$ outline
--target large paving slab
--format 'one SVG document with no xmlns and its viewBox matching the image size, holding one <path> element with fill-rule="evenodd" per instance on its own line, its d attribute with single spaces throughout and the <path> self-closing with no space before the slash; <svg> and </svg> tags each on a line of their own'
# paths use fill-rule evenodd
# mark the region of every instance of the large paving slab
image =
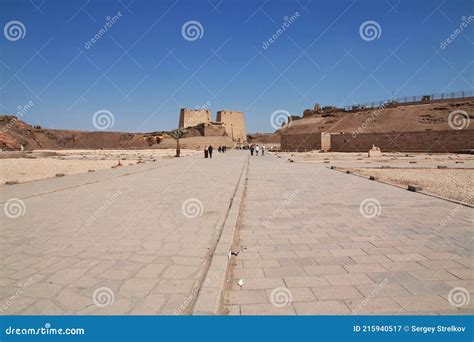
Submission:
<svg viewBox="0 0 474 342">
<path fill-rule="evenodd" d="M 2 187 L 0 198 L 2 209 L 0 220 L 0 314 L 189 314 L 207 269 L 247 156 L 243 151 L 215 155 L 214 159 L 205 159 L 200 155 L 190 157 L 159 160 L 157 162 Z"/>
<path fill-rule="evenodd" d="M 240 222 L 234 248 L 237 255 L 231 260 L 232 267 L 225 296 L 224 311 L 231 315 L 279 314 L 288 315 L 335 314 L 464 314 L 474 312 L 474 304 L 470 297 L 474 292 L 474 268 L 473 221 L 474 209 L 443 200 L 343 173 L 312 163 L 290 163 L 284 158 L 280 159 L 273 155 L 250 157 L 248 176 Z"/>
</svg>

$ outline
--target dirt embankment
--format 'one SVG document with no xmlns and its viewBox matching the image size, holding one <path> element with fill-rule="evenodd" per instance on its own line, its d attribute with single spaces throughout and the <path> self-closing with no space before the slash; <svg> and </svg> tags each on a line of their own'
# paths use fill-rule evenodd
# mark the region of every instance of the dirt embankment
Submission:
<svg viewBox="0 0 474 342">
<path fill-rule="evenodd" d="M 0 117 L 0 148 L 5 151 L 20 151 L 22 148 L 27 151 L 36 150 L 93 149 L 159 149 L 174 148 L 177 142 L 171 137 L 170 132 L 163 131 L 148 133 L 132 133 L 120 132 L 98 131 L 89 132 L 85 131 L 50 129 L 46 129 L 39 126 L 33 126 L 26 123 L 14 116 L 6 115 Z M 227 135 L 220 137 L 213 136 L 204 138 L 204 134 L 203 127 L 197 126 L 184 129 L 182 139 L 183 148 L 187 147 L 186 143 L 189 141 L 190 148 L 196 147 L 190 143 L 196 140 L 203 146 L 218 138 L 229 145 Z"/>
<path fill-rule="evenodd" d="M 104 149 L 108 148 L 113 149 L 139 149 L 148 148 L 157 143 L 164 134 L 145 134 L 137 133 L 107 132 L 103 131 L 97 132 L 92 132 L 68 130 L 45 129 L 39 126 L 33 126 L 26 123 L 14 116 L 0 116 L 0 147 L 4 150 L 21 150 L 21 145 L 25 150 L 42 149 Z"/>
<path fill-rule="evenodd" d="M 439 102 L 424 104 L 400 105 L 397 107 L 384 107 L 376 109 L 364 110 L 349 112 L 334 110 L 328 113 L 311 111 L 310 115 L 305 114 L 305 117 L 296 120 L 292 120 L 288 127 L 281 129 L 282 134 L 313 133 L 323 132 L 336 133 L 349 133 L 360 130 L 362 126 L 365 133 L 398 132 L 414 131 L 437 130 L 449 130 L 450 128 L 448 120 L 449 114 L 456 110 L 462 110 L 468 113 L 470 117 L 470 121 L 474 121 L 474 100 L 470 99 L 461 99 L 457 100 L 450 100 L 446 102 Z"/>
<path fill-rule="evenodd" d="M 269 134 L 263 133 L 259 133 L 251 134 L 247 135 L 248 142 L 250 143 L 254 143 L 275 144 L 279 144 L 280 142 L 281 137 L 280 135 L 280 131 L 278 131 L 274 133 L 267 133 Z"/>
</svg>

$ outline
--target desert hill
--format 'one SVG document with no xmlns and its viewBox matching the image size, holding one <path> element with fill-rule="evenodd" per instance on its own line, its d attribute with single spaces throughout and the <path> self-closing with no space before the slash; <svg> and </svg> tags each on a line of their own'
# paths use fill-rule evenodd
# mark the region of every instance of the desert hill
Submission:
<svg viewBox="0 0 474 342">
<path fill-rule="evenodd" d="M 86 149 L 127 149 L 174 148 L 176 144 L 175 140 L 171 137 L 170 132 L 162 131 L 147 133 L 135 133 L 100 131 L 85 131 L 71 130 L 49 129 L 30 125 L 24 122 L 17 117 L 9 115 L 4 115 L 0 117 L 0 149 L 10 151 L 21 150 L 22 146 L 26 150 L 37 150 Z M 218 132 L 209 137 L 204 137 L 204 127 L 197 125 L 198 126 L 182 129 L 183 133 L 180 145 L 184 148 L 195 148 L 198 146 L 211 143 L 216 145 L 225 144 L 229 144 L 229 138 L 227 134 Z M 212 134 L 207 129 L 206 134 Z"/>
<path fill-rule="evenodd" d="M 463 110 L 470 114 L 470 118 L 474 120 L 474 98 L 467 99 L 449 100 L 442 102 L 438 102 L 423 104 L 400 105 L 395 107 L 388 106 L 380 109 L 364 109 L 348 112 L 331 109 L 326 112 L 324 110 L 319 112 L 307 110 L 304 116 L 299 118 L 292 117 L 290 124 L 279 131 L 284 134 L 311 133 L 321 132 L 338 133 L 350 133 L 356 131 L 364 125 L 364 133 L 368 133 L 435 130 L 446 130 L 450 129 L 448 122 L 449 113 L 455 110 Z"/>
<path fill-rule="evenodd" d="M 113 132 L 93 132 L 69 130 L 45 129 L 38 126 L 32 126 L 22 121 L 14 116 L 5 115 L 0 117 L 0 147 L 4 150 L 20 150 L 22 144 L 25 150 L 40 149 L 95 149 L 100 148 L 123 149 L 149 148 L 154 144 L 164 135 L 160 133 L 152 133 L 148 134 Z"/>
</svg>

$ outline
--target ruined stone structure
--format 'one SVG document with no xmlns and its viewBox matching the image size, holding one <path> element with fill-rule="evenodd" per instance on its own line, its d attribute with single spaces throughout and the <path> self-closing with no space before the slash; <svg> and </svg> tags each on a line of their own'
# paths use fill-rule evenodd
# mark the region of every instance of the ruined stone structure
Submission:
<svg viewBox="0 0 474 342">
<path fill-rule="evenodd" d="M 180 111 L 179 128 L 183 128 L 192 127 L 202 123 L 205 124 L 211 124 L 211 111 L 204 109 L 198 109 L 194 110 L 183 108 Z"/>
<path fill-rule="evenodd" d="M 225 128 L 227 133 L 232 140 L 237 143 L 243 143 L 247 142 L 247 136 L 245 127 L 244 112 L 222 110 L 224 111 L 218 111 L 216 121 L 219 123 L 223 124 Z"/>
<path fill-rule="evenodd" d="M 202 136 L 208 137 L 215 136 L 228 136 L 224 126 L 222 124 L 218 123 L 211 122 L 210 124 L 200 124 L 196 127 L 199 132 L 200 132 Z"/>
<path fill-rule="evenodd" d="M 331 148 L 331 134 L 326 132 L 321 132 L 321 139 L 320 150 L 325 151 L 329 151 Z"/>
<path fill-rule="evenodd" d="M 247 142 L 244 115 L 242 112 L 232 111 L 218 111 L 216 121 L 212 121 L 211 110 L 203 109 L 199 109 L 195 110 L 183 108 L 180 111 L 179 128 L 186 128 L 193 127 L 194 129 L 188 130 L 186 138 L 180 139 L 184 147 L 187 141 L 190 148 L 200 148 L 209 145 L 225 145 L 229 147 L 235 146 Z"/>
</svg>

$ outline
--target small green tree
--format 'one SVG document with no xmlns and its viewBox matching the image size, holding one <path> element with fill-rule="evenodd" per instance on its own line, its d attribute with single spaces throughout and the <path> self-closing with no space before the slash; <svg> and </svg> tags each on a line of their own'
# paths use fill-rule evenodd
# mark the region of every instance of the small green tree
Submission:
<svg viewBox="0 0 474 342">
<path fill-rule="evenodd" d="M 184 134 L 182 130 L 178 128 L 172 131 L 171 130 L 171 135 L 176 141 L 176 153 L 175 157 L 180 157 L 180 146 L 179 141 L 180 139 L 183 135 Z"/>
</svg>

